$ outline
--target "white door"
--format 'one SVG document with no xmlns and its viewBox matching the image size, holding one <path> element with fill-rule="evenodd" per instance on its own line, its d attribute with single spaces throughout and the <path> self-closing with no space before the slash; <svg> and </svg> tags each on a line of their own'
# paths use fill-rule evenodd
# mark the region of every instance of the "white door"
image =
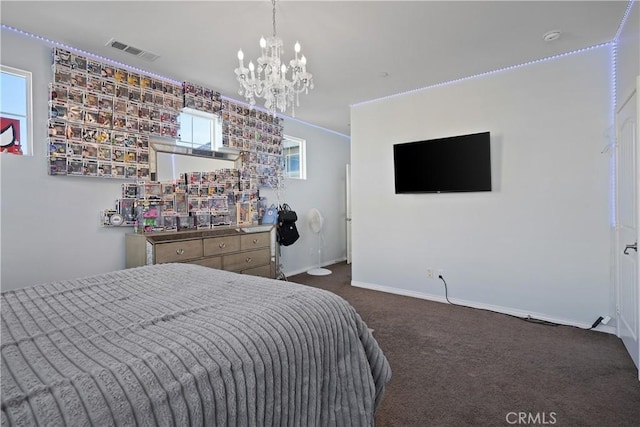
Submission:
<svg viewBox="0 0 640 427">
<path fill-rule="evenodd" d="M 640 350 L 639 335 L 640 323 L 639 314 L 640 296 L 638 278 L 639 267 L 637 247 L 638 235 L 638 168 L 639 160 L 637 147 L 638 139 L 638 98 L 636 90 L 624 103 L 618 111 L 616 116 L 617 136 L 617 203 L 617 240 L 618 278 L 616 287 L 618 320 L 617 325 L 619 335 L 637 367 L 640 367 Z"/>
<path fill-rule="evenodd" d="M 350 172 L 350 166 L 348 163 L 346 166 L 346 234 L 347 264 L 351 264 L 352 251 L 351 242 L 351 195 Z"/>
</svg>

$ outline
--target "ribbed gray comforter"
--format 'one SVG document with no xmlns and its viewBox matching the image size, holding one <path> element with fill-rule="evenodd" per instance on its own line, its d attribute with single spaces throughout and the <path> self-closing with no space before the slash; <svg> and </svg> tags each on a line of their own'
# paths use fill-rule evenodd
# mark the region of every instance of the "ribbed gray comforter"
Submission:
<svg viewBox="0 0 640 427">
<path fill-rule="evenodd" d="M 130 269 L 74 280 L 68 280 L 2 293 L 1 308 L 2 319 L 1 352 L 2 426 L 110 426 L 373 426 L 374 413 L 391 373 L 386 358 L 359 315 L 347 302 L 332 293 L 311 287 L 184 264 L 165 264 Z"/>
</svg>

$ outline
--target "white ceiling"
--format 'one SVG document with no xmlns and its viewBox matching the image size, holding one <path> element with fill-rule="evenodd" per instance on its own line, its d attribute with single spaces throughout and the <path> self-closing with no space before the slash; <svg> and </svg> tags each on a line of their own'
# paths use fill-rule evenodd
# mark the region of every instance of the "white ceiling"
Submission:
<svg viewBox="0 0 640 427">
<path fill-rule="evenodd" d="M 308 70 L 314 75 L 315 89 L 307 95 L 302 95 L 296 113 L 297 119 L 347 135 L 349 131 L 349 108 L 354 104 L 608 42 L 614 38 L 627 7 L 628 1 L 282 1 L 277 2 L 277 34 L 284 40 L 286 61 L 292 57 L 294 44 L 298 39 L 308 62 Z M 245 54 L 245 62 L 258 56 L 260 36 L 272 34 L 272 6 L 270 0 L 252 1 L 2 1 L 0 5 L 0 19 L 3 24 L 177 80 L 193 82 L 214 89 L 231 98 L 239 99 L 234 71 L 237 66 L 237 51 L 241 48 Z M 112 38 L 161 56 L 154 62 L 148 62 L 104 45 Z M 543 40 L 543 34 L 551 30 L 563 31 L 560 39 L 550 43 Z"/>
</svg>

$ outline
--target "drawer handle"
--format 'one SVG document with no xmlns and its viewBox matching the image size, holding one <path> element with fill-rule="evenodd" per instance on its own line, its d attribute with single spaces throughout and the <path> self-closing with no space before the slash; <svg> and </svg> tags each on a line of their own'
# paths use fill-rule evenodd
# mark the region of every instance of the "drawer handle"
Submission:
<svg viewBox="0 0 640 427">
<path fill-rule="evenodd" d="M 180 248 L 181 249 L 177 249 L 176 252 L 177 255 L 183 255 L 184 253 L 184 249 Z"/>
<path fill-rule="evenodd" d="M 250 257 L 248 257 L 245 259 L 246 263 L 250 263 L 252 260 L 252 258 Z"/>
<path fill-rule="evenodd" d="M 254 240 L 253 238 L 253 244 L 257 244 L 259 240 L 260 239 L 255 238 Z"/>
<path fill-rule="evenodd" d="M 219 244 L 219 248 L 223 249 L 224 248 L 226 247 L 226 243 L 224 242 L 223 242 Z"/>
</svg>

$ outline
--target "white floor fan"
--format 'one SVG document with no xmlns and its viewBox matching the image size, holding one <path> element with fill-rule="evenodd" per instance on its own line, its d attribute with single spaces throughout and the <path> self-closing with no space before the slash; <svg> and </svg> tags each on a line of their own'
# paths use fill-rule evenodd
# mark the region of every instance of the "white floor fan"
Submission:
<svg viewBox="0 0 640 427">
<path fill-rule="evenodd" d="M 308 224 L 311 231 L 318 235 L 318 267 L 307 271 L 308 274 L 316 276 L 321 276 L 328 275 L 332 274 L 332 271 L 324 268 L 322 268 L 322 237 L 321 232 L 323 225 L 324 219 L 320 212 L 317 208 L 311 208 L 307 215 Z"/>
</svg>

